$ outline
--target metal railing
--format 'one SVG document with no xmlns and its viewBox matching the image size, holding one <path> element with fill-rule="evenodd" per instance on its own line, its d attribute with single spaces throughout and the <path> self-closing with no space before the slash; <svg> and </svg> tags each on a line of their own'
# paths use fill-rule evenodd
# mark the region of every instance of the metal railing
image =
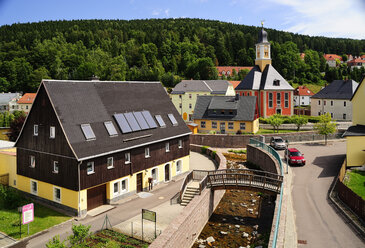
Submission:
<svg viewBox="0 0 365 248">
<path fill-rule="evenodd" d="M 283 168 L 281 159 L 278 153 L 271 147 L 259 141 L 254 139 L 250 139 L 250 143 L 249 144 L 262 149 L 273 155 L 278 162 L 279 163 L 280 175 L 283 176 Z M 274 248 L 276 247 L 278 231 L 279 227 L 280 218 L 281 214 L 281 210 L 283 194 L 283 186 L 281 186 L 280 193 L 279 203 L 277 216 L 275 224 L 275 229 L 274 234 L 272 247 Z"/>
</svg>

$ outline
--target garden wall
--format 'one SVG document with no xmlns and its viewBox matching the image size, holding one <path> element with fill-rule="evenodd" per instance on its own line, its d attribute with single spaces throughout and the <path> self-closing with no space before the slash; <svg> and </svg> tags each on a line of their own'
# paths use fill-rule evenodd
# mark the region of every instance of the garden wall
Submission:
<svg viewBox="0 0 365 248">
<path fill-rule="evenodd" d="M 205 188 L 201 193 L 201 195 L 195 196 L 191 202 L 185 207 L 183 212 L 179 215 L 149 247 L 150 248 L 182 248 L 191 247 L 198 236 L 204 227 L 225 193 L 225 190 L 218 190 L 212 191 L 211 189 Z M 216 161 L 219 165 L 218 169 L 226 169 L 226 159 L 221 153 L 217 152 L 215 158 Z M 191 145 L 191 151 L 201 152 L 201 147 L 196 145 Z M 208 148 L 205 152 L 209 155 L 211 155 L 213 151 Z"/>
</svg>

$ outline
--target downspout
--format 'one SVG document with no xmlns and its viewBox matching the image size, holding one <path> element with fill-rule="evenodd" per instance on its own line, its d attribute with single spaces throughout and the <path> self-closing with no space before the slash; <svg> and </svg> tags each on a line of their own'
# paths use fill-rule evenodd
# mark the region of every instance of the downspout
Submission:
<svg viewBox="0 0 365 248">
<path fill-rule="evenodd" d="M 81 200 L 80 189 L 81 191 L 80 172 L 80 166 L 82 163 L 82 161 L 78 163 L 78 207 L 79 217 L 81 217 L 81 210 L 80 206 Z"/>
</svg>

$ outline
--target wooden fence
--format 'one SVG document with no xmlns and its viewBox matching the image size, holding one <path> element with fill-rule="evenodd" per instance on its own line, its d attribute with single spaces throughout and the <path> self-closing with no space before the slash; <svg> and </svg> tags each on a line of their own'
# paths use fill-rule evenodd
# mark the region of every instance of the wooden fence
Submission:
<svg viewBox="0 0 365 248">
<path fill-rule="evenodd" d="M 358 217 L 365 221 L 365 201 L 359 196 L 350 189 L 339 180 L 338 180 L 336 185 L 336 189 L 338 196 L 354 213 L 358 215 Z"/>
<path fill-rule="evenodd" d="M 4 175 L 0 175 L 0 184 L 8 186 L 9 184 L 9 174 L 2 174 Z"/>
</svg>

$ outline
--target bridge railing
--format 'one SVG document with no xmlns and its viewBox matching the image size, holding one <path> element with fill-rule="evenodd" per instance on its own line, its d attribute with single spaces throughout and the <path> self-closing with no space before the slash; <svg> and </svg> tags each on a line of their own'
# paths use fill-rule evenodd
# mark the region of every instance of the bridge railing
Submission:
<svg viewBox="0 0 365 248">
<path fill-rule="evenodd" d="M 249 144 L 262 149 L 273 155 L 274 157 L 278 162 L 280 171 L 280 175 L 283 176 L 283 168 L 281 159 L 279 155 L 276 151 L 276 150 L 266 144 L 254 139 L 250 139 L 250 143 Z M 278 231 L 279 227 L 280 218 L 281 214 L 281 210 L 283 194 L 283 185 L 281 185 L 279 201 L 278 210 L 277 216 L 275 224 L 275 228 L 272 246 L 272 248 L 274 248 L 276 247 Z"/>
<path fill-rule="evenodd" d="M 283 178 L 283 176 L 273 173 L 264 171 L 248 169 L 222 169 L 224 170 L 208 171 L 208 175 L 225 174 L 236 174 L 234 173 L 243 174 L 248 174 L 259 175 L 268 178 L 270 178 L 283 181 L 282 180 Z"/>
</svg>

